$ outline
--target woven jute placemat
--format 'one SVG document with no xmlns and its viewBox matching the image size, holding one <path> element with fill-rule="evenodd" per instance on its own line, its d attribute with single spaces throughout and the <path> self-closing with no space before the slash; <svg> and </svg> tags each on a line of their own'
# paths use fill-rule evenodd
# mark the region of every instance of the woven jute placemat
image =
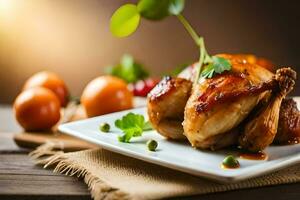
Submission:
<svg viewBox="0 0 300 200">
<path fill-rule="evenodd" d="M 223 184 L 214 182 L 160 166 L 148 163 L 132 158 L 118 154 L 102 149 L 87 150 L 69 153 L 65 153 L 62 151 L 58 151 L 57 146 L 53 143 L 44 144 L 29 155 L 46 168 L 53 167 L 55 172 L 57 172 L 68 175 L 82 177 L 84 181 L 89 187 L 92 197 L 97 200 L 104 199 L 110 200 L 113 199 L 157 199 L 170 197 L 187 196 L 227 191 L 248 188 L 300 182 L 300 165 L 293 166 L 274 173 L 240 182 Z"/>
</svg>

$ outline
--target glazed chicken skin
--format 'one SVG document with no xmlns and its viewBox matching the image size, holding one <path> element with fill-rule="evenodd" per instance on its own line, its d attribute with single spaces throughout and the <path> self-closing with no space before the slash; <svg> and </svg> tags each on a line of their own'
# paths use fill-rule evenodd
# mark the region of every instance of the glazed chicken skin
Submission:
<svg viewBox="0 0 300 200">
<path fill-rule="evenodd" d="M 261 58 L 251 54 L 240 54 L 228 55 L 223 54 L 224 56 L 229 57 L 230 57 L 238 62 L 243 63 L 243 62 L 246 63 L 258 65 L 272 72 L 274 71 L 274 65 L 270 60 L 263 58 Z M 195 69 L 196 63 L 193 63 L 195 64 L 189 66 L 181 72 L 178 76 L 178 77 L 187 79 L 188 80 L 193 81 L 194 79 L 195 73 Z"/>
<path fill-rule="evenodd" d="M 278 127 L 279 119 L 279 114 L 281 106 L 282 101 L 286 96 L 293 88 L 296 78 L 296 72 L 288 68 L 282 68 L 277 70 L 275 76 L 268 83 L 274 82 L 277 86 L 273 88 L 269 102 L 264 105 L 256 114 L 253 118 L 248 120 L 244 128 L 241 132 L 239 139 L 239 145 L 244 149 L 254 152 L 260 151 L 264 149 L 272 143 L 276 135 Z"/>
<path fill-rule="evenodd" d="M 289 68 L 285 68 L 278 70 L 275 75 L 266 68 L 271 67 L 271 63 L 264 59 L 259 59 L 250 55 L 235 55 L 221 54 L 216 56 L 228 59 L 231 63 L 231 70 L 218 74 L 211 78 L 200 78 L 198 84 L 192 84 L 194 77 L 194 67 L 189 67 L 185 70 L 176 78 L 166 77 L 148 94 L 148 113 L 149 119 L 155 129 L 162 135 L 168 138 L 178 140 L 188 139 L 192 146 L 203 149 L 210 149 L 215 150 L 235 144 L 241 146 L 245 149 L 251 151 L 258 151 L 263 149 L 273 142 L 274 138 L 277 143 L 283 143 L 299 135 L 300 125 L 300 115 L 298 110 L 290 106 L 284 110 L 284 113 L 294 113 L 293 122 L 280 122 L 281 103 L 295 83 L 296 73 Z M 278 130 L 278 137 L 275 137 Z"/>
<path fill-rule="evenodd" d="M 265 84 L 273 78 L 273 73 L 260 66 L 246 62 L 244 59 L 236 58 L 232 55 L 217 55 L 230 60 L 232 66 L 231 71 L 217 75 L 210 79 L 200 79 L 199 83 L 193 86 L 192 93 L 186 105 L 185 109 L 183 126 L 184 128 L 184 133 L 190 142 L 194 147 L 205 149 L 216 149 L 224 147 L 236 142 L 237 134 L 230 134 L 230 132 L 240 124 L 248 115 L 261 99 L 265 97 L 274 86 L 271 84 Z M 225 134 L 232 139 L 228 140 L 224 140 L 222 134 Z"/>
<path fill-rule="evenodd" d="M 258 57 L 254 55 L 250 54 L 235 54 L 234 57 L 236 59 L 244 60 L 251 64 L 255 64 L 260 66 L 272 72 L 274 71 L 274 64 L 269 60 L 264 58 Z"/>
<path fill-rule="evenodd" d="M 181 140 L 186 138 L 183 134 L 183 129 L 182 125 L 184 109 L 187 101 L 190 95 L 190 91 L 192 86 L 192 82 L 182 78 L 174 78 L 167 76 L 169 77 L 164 77 L 162 81 L 149 93 L 148 98 L 148 104 L 147 102 L 149 120 L 154 128 L 162 135 L 170 139 Z"/>
<path fill-rule="evenodd" d="M 171 139 L 180 140 L 186 139 L 183 133 L 183 128 L 182 124 L 184 116 L 184 108 L 188 99 L 190 96 L 190 92 L 192 88 L 192 83 L 194 76 L 193 65 L 185 69 L 179 76 L 174 78 L 168 77 L 163 78 L 161 82 L 149 93 L 147 105 L 148 109 L 148 113 L 149 119 L 153 126 L 159 133 L 167 138 Z M 239 54 L 231 57 L 241 63 L 245 62 L 254 63 L 259 61 L 264 67 L 269 67 L 269 68 L 273 66 L 271 62 L 265 59 L 259 58 L 253 55 L 248 55 Z M 223 141 L 228 141 L 225 143 L 232 143 L 231 137 L 223 137 Z M 237 135 L 237 131 L 234 130 L 235 134 L 226 134 L 229 135 Z"/>
</svg>

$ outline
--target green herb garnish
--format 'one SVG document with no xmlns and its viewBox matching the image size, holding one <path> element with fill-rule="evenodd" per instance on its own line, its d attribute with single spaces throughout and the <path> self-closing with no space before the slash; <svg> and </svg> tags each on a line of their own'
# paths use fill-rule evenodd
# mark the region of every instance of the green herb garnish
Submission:
<svg viewBox="0 0 300 200">
<path fill-rule="evenodd" d="M 122 142 L 126 142 L 128 143 L 132 137 L 137 137 L 142 135 L 143 131 L 151 130 L 152 128 L 150 122 L 146 122 L 143 115 L 131 113 L 128 113 L 128 114 L 122 117 L 122 119 L 119 119 L 115 121 L 115 126 L 123 131 L 124 135 L 118 137 L 119 141 Z"/>
<path fill-rule="evenodd" d="M 153 140 L 149 140 L 147 143 L 148 150 L 151 151 L 155 151 L 158 145 L 157 141 Z"/>
<path fill-rule="evenodd" d="M 102 123 L 99 128 L 100 128 L 101 131 L 106 133 L 110 131 L 110 125 L 107 123 Z"/>
<path fill-rule="evenodd" d="M 187 20 L 181 13 L 183 11 L 185 2 L 184 0 L 140 0 L 137 5 L 131 4 L 127 4 L 123 6 L 116 10 L 111 19 L 110 26 L 111 31 L 115 36 L 120 37 L 124 37 L 129 35 L 133 33 L 137 28 L 140 22 L 140 17 L 150 20 L 160 20 L 172 15 L 177 17 L 191 36 L 199 48 L 199 60 L 196 66 L 196 75 L 194 83 L 198 83 L 200 76 L 206 78 L 210 78 L 216 73 L 221 73 L 226 70 L 231 70 L 231 65 L 228 59 L 214 56 L 212 58 L 207 52 L 205 47 L 204 38 L 198 35 Z M 204 69 L 202 73 L 202 69 L 205 65 L 207 69 Z"/>
<path fill-rule="evenodd" d="M 114 65 L 116 66 L 106 68 L 106 73 L 120 78 L 124 80 L 128 83 L 133 83 L 146 78 L 149 76 L 149 73 L 144 69 L 142 65 L 136 62 L 131 55 L 125 54 L 121 59 L 120 64 Z"/>
<path fill-rule="evenodd" d="M 231 69 L 231 65 L 229 61 L 226 59 L 221 57 L 213 56 L 212 58 L 212 62 L 207 65 L 203 70 L 201 73 L 201 77 L 208 78 L 212 78 L 212 77 L 215 73 L 220 74 L 224 72 L 225 71 L 229 71 Z"/>
<path fill-rule="evenodd" d="M 115 11 L 115 12 L 111 18 L 110 26 L 110 30 L 112 34 L 118 37 L 125 37 L 133 33 L 137 28 L 139 24 L 140 20 L 140 15 L 138 11 L 137 6 L 133 4 L 125 4 Z"/>
<path fill-rule="evenodd" d="M 138 10 L 141 16 L 144 18 L 151 20 L 160 20 L 168 16 L 175 15 L 179 15 L 177 14 L 181 13 L 184 8 L 184 0 L 140 0 L 138 3 Z"/>
</svg>

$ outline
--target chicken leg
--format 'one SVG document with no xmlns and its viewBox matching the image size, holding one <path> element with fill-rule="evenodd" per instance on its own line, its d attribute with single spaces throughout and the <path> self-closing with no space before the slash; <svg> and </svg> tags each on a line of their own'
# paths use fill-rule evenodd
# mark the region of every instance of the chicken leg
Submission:
<svg viewBox="0 0 300 200">
<path fill-rule="evenodd" d="M 289 68 L 282 68 L 278 70 L 272 81 L 278 83 L 277 91 L 276 89 L 273 90 L 272 95 L 270 102 L 260 109 L 256 115 L 251 119 L 246 124 L 242 133 L 239 138 L 239 144 L 242 148 L 250 151 L 255 152 L 262 150 L 268 146 L 272 143 L 275 137 L 277 131 L 278 125 L 279 113 L 282 101 L 286 96 L 293 88 L 296 78 L 296 72 Z"/>
</svg>

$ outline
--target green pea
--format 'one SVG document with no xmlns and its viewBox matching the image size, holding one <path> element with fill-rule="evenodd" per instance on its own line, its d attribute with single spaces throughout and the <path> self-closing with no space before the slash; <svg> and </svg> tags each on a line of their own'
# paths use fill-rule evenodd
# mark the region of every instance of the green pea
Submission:
<svg viewBox="0 0 300 200">
<path fill-rule="evenodd" d="M 151 151 L 155 151 L 158 145 L 157 141 L 153 140 L 149 140 L 147 143 L 148 150 Z"/>
<path fill-rule="evenodd" d="M 234 156 L 230 155 L 226 157 L 225 157 L 222 163 L 225 167 L 230 168 L 235 168 L 239 167 L 239 163 L 238 161 Z"/>
<path fill-rule="evenodd" d="M 100 126 L 100 130 L 103 132 L 109 132 L 110 128 L 110 125 L 107 123 L 102 123 Z"/>
</svg>

